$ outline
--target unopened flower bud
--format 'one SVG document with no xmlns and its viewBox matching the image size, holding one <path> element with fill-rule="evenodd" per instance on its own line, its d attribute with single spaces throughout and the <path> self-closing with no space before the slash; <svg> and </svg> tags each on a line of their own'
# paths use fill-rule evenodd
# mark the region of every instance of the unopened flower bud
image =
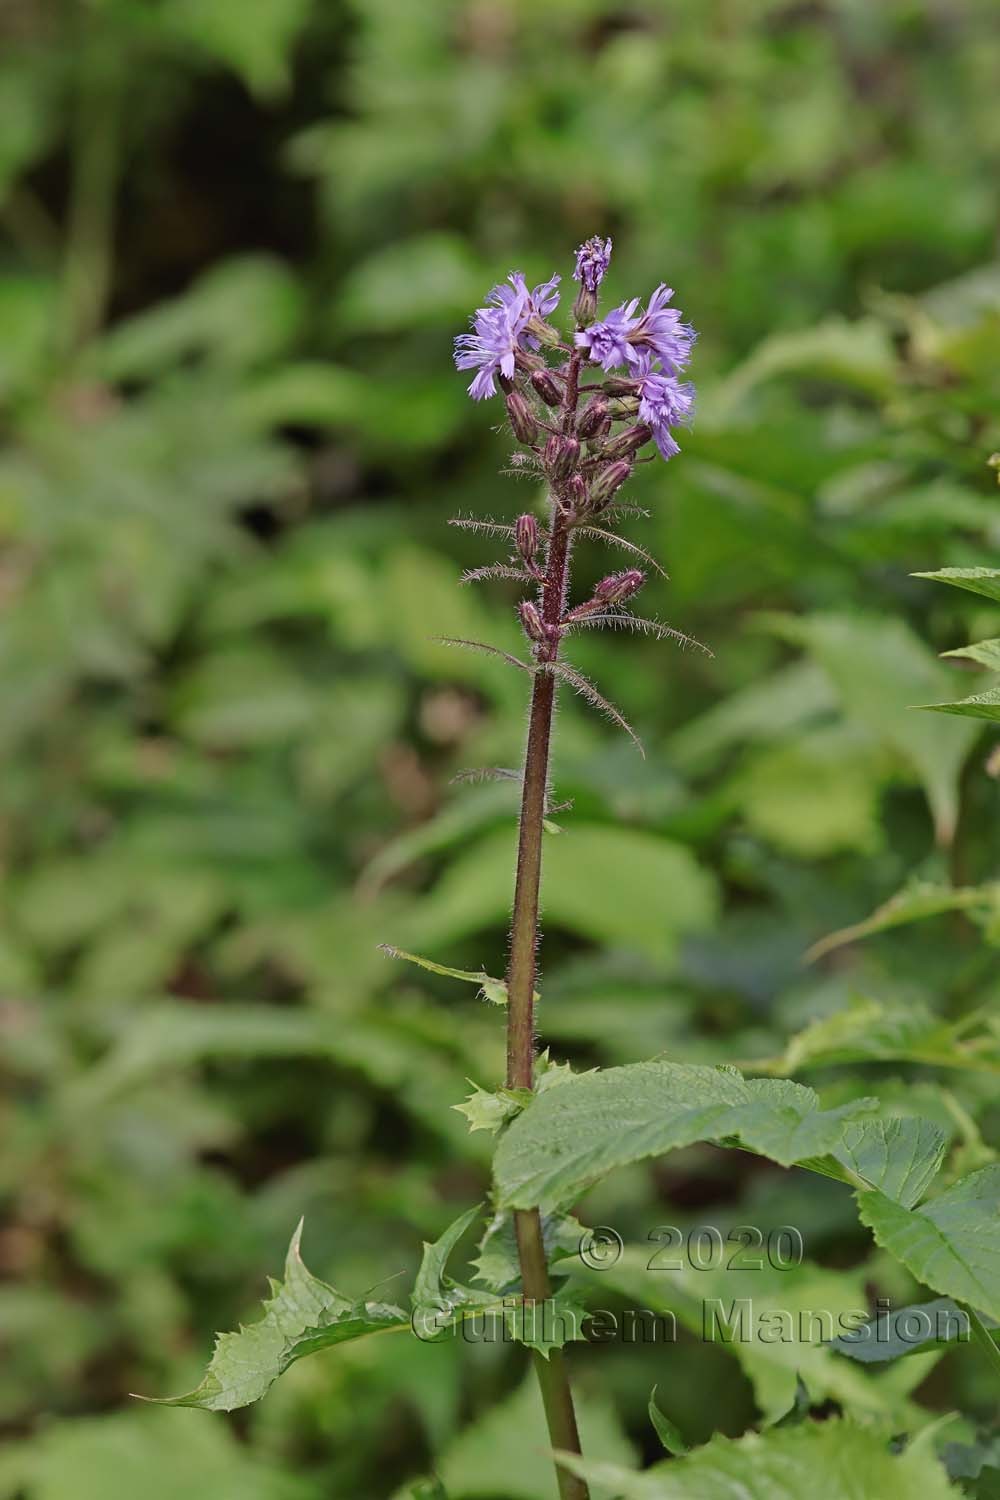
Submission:
<svg viewBox="0 0 1000 1500">
<path fill-rule="evenodd" d="M 591 482 L 591 498 L 596 509 L 600 510 L 606 507 L 620 488 L 626 483 L 632 473 L 632 467 L 628 460 L 621 459 L 600 469 Z"/>
<path fill-rule="evenodd" d="M 584 407 L 577 420 L 576 427 L 577 436 L 585 440 L 595 437 L 600 433 L 608 418 L 608 402 L 600 395 L 595 397 Z"/>
<path fill-rule="evenodd" d="M 532 372 L 530 377 L 532 386 L 545 404 L 551 407 L 557 407 L 562 399 L 562 393 L 557 380 L 549 369 L 539 369 Z"/>
<path fill-rule="evenodd" d="M 539 536 L 538 525 L 534 516 L 528 513 L 520 515 L 515 524 L 515 540 L 517 551 L 525 562 L 531 562 L 537 552 Z"/>
<path fill-rule="evenodd" d="M 509 419 L 515 435 L 520 442 L 531 445 L 535 441 L 538 431 L 536 419 L 529 403 L 519 391 L 512 391 L 506 398 L 506 405 Z"/>
<path fill-rule="evenodd" d="M 582 284 L 573 305 L 573 315 L 578 326 L 582 328 L 594 321 L 598 308 L 598 299 L 595 291 Z"/>
<path fill-rule="evenodd" d="M 543 460 L 546 473 L 554 481 L 568 478 L 578 464 L 580 455 L 580 443 L 574 438 L 553 433 L 549 437 L 545 446 Z"/>
<path fill-rule="evenodd" d="M 522 601 L 517 608 L 522 626 L 529 639 L 537 643 L 544 643 L 547 637 L 545 625 L 535 604 L 530 601 Z"/>
<path fill-rule="evenodd" d="M 586 482 L 581 474 L 577 472 L 572 475 L 564 486 L 560 496 L 565 510 L 575 517 L 581 514 L 586 509 L 588 498 L 588 490 Z"/>
<path fill-rule="evenodd" d="M 630 569 L 604 578 L 597 586 L 594 596 L 595 600 L 603 604 L 617 604 L 632 596 L 640 590 L 645 581 L 645 576 L 640 570 Z"/>
<path fill-rule="evenodd" d="M 644 424 L 638 424 L 627 429 L 609 442 L 604 449 L 604 455 L 611 459 L 616 459 L 626 457 L 632 454 L 650 440 L 652 433 L 650 428 Z"/>
</svg>

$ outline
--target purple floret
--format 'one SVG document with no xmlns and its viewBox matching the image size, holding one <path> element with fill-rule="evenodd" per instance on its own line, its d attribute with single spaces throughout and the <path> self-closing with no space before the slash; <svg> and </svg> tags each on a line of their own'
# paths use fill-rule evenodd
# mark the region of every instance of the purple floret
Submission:
<svg viewBox="0 0 1000 1500">
<path fill-rule="evenodd" d="M 689 423 L 693 416 L 695 389 L 691 382 L 681 382 L 674 376 L 650 369 L 642 378 L 640 392 L 639 420 L 651 428 L 656 445 L 663 459 L 669 459 L 680 451 L 670 428 Z"/>
<path fill-rule="evenodd" d="M 578 248 L 573 279 L 581 282 L 585 289 L 596 294 L 609 266 L 612 249 L 612 242 L 610 238 L 603 240 L 598 236 L 593 236 Z"/>
</svg>

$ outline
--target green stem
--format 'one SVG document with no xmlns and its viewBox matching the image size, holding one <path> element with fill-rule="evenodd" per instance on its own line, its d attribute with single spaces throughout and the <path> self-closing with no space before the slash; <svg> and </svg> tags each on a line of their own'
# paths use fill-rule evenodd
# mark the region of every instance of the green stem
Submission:
<svg viewBox="0 0 1000 1500">
<path fill-rule="evenodd" d="M 556 676 L 550 672 L 537 672 L 534 678 L 523 777 L 516 874 L 508 972 L 507 1086 L 532 1089 L 534 1082 L 534 999 L 537 961 L 539 894 Z M 572 1394 L 563 1352 L 553 1349 L 548 1358 L 535 1351 L 534 1362 L 552 1447 L 579 1454 L 581 1450 Z M 514 1220 L 524 1296 L 531 1301 L 546 1301 L 551 1293 L 539 1211 L 534 1209 L 514 1212 Z M 545 577 L 541 587 L 540 612 L 546 624 L 558 624 L 563 613 L 569 575 L 570 533 L 557 508 L 553 504 Z M 562 431 L 570 431 L 578 399 L 579 356 L 571 357 L 562 412 Z M 588 1500 L 589 1490 L 583 1481 L 557 1467 L 560 1500 Z M 538 661 L 555 661 L 558 651 L 558 643 L 538 648 Z"/>
<path fill-rule="evenodd" d="M 99 330 L 104 320 L 111 287 L 115 206 L 120 147 L 120 111 L 123 63 L 97 28 L 94 32 L 84 30 L 78 41 L 82 51 L 74 126 L 74 146 L 62 289 L 64 342 L 68 353 L 81 349 Z"/>
</svg>

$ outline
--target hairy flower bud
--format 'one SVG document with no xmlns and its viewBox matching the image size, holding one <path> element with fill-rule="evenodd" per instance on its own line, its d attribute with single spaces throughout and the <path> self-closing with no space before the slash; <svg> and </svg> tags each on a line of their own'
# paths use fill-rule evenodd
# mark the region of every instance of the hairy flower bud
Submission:
<svg viewBox="0 0 1000 1500">
<path fill-rule="evenodd" d="M 608 505 L 616 493 L 628 480 L 632 471 L 632 464 L 627 460 L 621 459 L 600 469 L 591 482 L 591 498 L 596 510 L 602 510 Z"/>
<path fill-rule="evenodd" d="M 620 396 L 637 394 L 641 385 L 641 381 L 637 379 L 611 376 L 603 382 L 603 389 L 607 394 Z"/>
<path fill-rule="evenodd" d="M 594 599 L 602 604 L 617 604 L 632 596 L 640 590 L 645 581 L 645 576 L 640 570 L 630 569 L 616 574 L 608 575 L 598 585 L 594 594 Z"/>
<path fill-rule="evenodd" d="M 573 315 L 578 326 L 582 328 L 594 321 L 598 308 L 598 302 L 596 291 L 592 290 L 582 283 L 573 305 Z"/>
<path fill-rule="evenodd" d="M 524 561 L 529 563 L 533 560 L 538 548 L 539 534 L 538 525 L 536 519 L 533 515 L 525 513 L 518 518 L 515 524 L 515 541 L 517 550 Z"/>
<path fill-rule="evenodd" d="M 522 601 L 517 608 L 522 626 L 529 639 L 537 643 L 544 643 L 547 638 L 546 627 L 535 604 L 530 601 Z"/>
<path fill-rule="evenodd" d="M 509 419 L 515 435 L 520 442 L 530 445 L 535 441 L 538 431 L 536 419 L 529 403 L 519 391 L 512 391 L 506 398 L 506 405 Z"/>
<path fill-rule="evenodd" d="M 532 372 L 530 377 L 532 386 L 545 404 L 551 407 L 557 407 L 562 399 L 562 393 L 558 382 L 549 369 L 539 369 Z"/>
<path fill-rule="evenodd" d="M 542 346 L 553 347 L 558 346 L 561 341 L 561 336 L 559 331 L 540 317 L 532 316 L 525 325 L 525 331 L 536 339 Z"/>
<path fill-rule="evenodd" d="M 640 397 L 633 395 L 627 395 L 611 399 L 609 406 L 609 412 L 611 417 L 616 420 L 630 418 L 634 418 L 639 411 L 640 405 Z"/>
<path fill-rule="evenodd" d="M 572 475 L 565 485 L 560 497 L 562 501 L 564 512 L 573 518 L 578 517 L 587 508 L 588 496 L 588 488 L 586 482 L 581 474 L 577 472 Z"/>
<path fill-rule="evenodd" d="M 650 440 L 652 436 L 652 430 L 645 424 L 638 424 L 627 429 L 609 442 L 604 449 L 604 454 L 607 458 L 614 459 L 628 457 Z"/>
<path fill-rule="evenodd" d="M 609 410 L 608 403 L 603 396 L 598 395 L 590 400 L 580 413 L 576 423 L 576 431 L 578 436 L 585 440 L 597 436 L 606 425 Z"/>
<path fill-rule="evenodd" d="M 552 481 L 557 481 L 568 478 L 578 464 L 580 455 L 580 443 L 574 438 L 554 433 L 548 437 L 544 450 L 543 461 L 546 473 Z"/>
</svg>

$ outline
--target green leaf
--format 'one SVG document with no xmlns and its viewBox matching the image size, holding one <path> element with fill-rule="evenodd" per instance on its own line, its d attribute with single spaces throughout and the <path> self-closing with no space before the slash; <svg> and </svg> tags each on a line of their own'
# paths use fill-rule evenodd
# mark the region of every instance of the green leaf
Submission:
<svg viewBox="0 0 1000 1500">
<path fill-rule="evenodd" d="M 744 1079 L 736 1070 L 653 1061 L 581 1075 L 539 1096 L 510 1126 L 498 1144 L 494 1165 L 499 1205 L 520 1208 L 566 1204 L 614 1168 L 700 1141 L 722 1141 L 729 1138 L 786 1166 L 831 1153 L 842 1136 L 845 1120 L 872 1105 L 864 1099 L 831 1111 L 822 1111 L 814 1091 L 784 1080 Z"/>
<path fill-rule="evenodd" d="M 935 571 L 915 572 L 911 576 L 945 583 L 986 597 L 1000 603 L 1000 569 L 974 567 L 972 568 L 947 568 Z"/>
<path fill-rule="evenodd" d="M 952 702 L 929 703 L 913 705 L 921 709 L 976 719 L 982 719 L 994 722 L 1000 722 L 1000 686 L 996 686 L 982 693 Z"/>
<path fill-rule="evenodd" d="M 990 910 L 1000 908 L 1000 884 L 988 884 L 972 887 L 952 887 L 918 880 L 903 888 L 880 906 L 864 920 L 829 934 L 811 947 L 806 956 L 807 961 L 813 961 L 846 944 L 904 925 L 954 911 Z"/>
<path fill-rule="evenodd" d="M 166 20 L 171 30 L 237 73 L 254 92 L 266 99 L 284 92 L 289 80 L 289 59 L 293 45 L 309 14 L 311 0 L 173 0 L 166 13 Z"/>
<path fill-rule="evenodd" d="M 484 998 L 492 1004 L 506 1005 L 508 997 L 506 982 L 488 976 L 484 971 L 466 971 L 446 966 L 387 944 L 379 944 L 380 950 L 390 957 L 401 959 L 438 974 L 478 985 Z M 534 993 L 535 1002 L 539 999 L 538 992 Z"/>
<path fill-rule="evenodd" d="M 264 1304 L 264 1318 L 237 1332 L 221 1334 L 202 1383 L 194 1390 L 179 1397 L 162 1399 L 159 1404 L 229 1412 L 259 1400 L 276 1380 L 294 1361 L 319 1350 L 375 1333 L 404 1329 L 410 1325 L 406 1313 L 395 1305 L 350 1298 L 313 1276 L 303 1264 L 300 1252 L 301 1222 L 290 1242 L 283 1283 L 272 1283 L 273 1297 Z"/>
<path fill-rule="evenodd" d="M 648 1415 L 664 1449 L 673 1456 L 682 1456 L 689 1450 L 677 1426 L 663 1414 L 656 1402 L 657 1386 L 654 1385 L 648 1403 Z"/>
<path fill-rule="evenodd" d="M 803 1496 L 820 1492 L 823 1500 L 925 1500 L 944 1500 L 957 1494 L 927 1444 L 916 1442 L 897 1455 L 892 1452 L 889 1434 L 840 1419 L 748 1434 L 735 1441 L 720 1436 L 683 1458 L 671 1460 L 643 1473 L 634 1473 L 608 1464 L 561 1454 L 560 1461 L 569 1471 L 591 1482 L 605 1484 L 624 1500 L 758 1500 L 803 1500 Z"/>
<path fill-rule="evenodd" d="M 909 1210 L 877 1190 L 858 1194 L 860 1217 L 873 1232 L 876 1242 L 902 1262 L 921 1283 L 1000 1320 L 1000 1165 L 990 1165 L 975 1171 L 920 1208 Z"/>
<path fill-rule="evenodd" d="M 801 1376 L 797 1372 L 795 1394 L 792 1404 L 786 1412 L 770 1425 L 774 1428 L 781 1428 L 797 1426 L 808 1420 L 811 1407 L 811 1399 L 809 1390 Z"/>
<path fill-rule="evenodd" d="M 510 1289 L 520 1280 L 520 1268 L 512 1215 L 509 1211 L 495 1213 L 484 1233 L 474 1263 L 477 1269 L 474 1278 L 495 1292 L 501 1293 Z M 543 1241 L 547 1257 L 550 1261 L 558 1254 L 573 1255 L 578 1251 L 584 1231 L 583 1226 L 573 1216 L 562 1214 L 541 1214 Z"/>
<path fill-rule="evenodd" d="M 524 1101 L 515 1097 L 512 1091 L 503 1089 L 489 1092 L 474 1084 L 474 1092 L 462 1103 L 451 1106 L 454 1110 L 462 1114 L 468 1119 L 470 1132 L 484 1130 L 495 1135 L 504 1124 L 524 1108 Z"/>
<path fill-rule="evenodd" d="M 478 1203 L 457 1218 L 435 1242 L 424 1242 L 422 1261 L 413 1288 L 412 1303 L 415 1310 L 428 1306 L 440 1307 L 451 1300 L 456 1284 L 446 1276 L 447 1261 L 458 1242 L 480 1212 L 482 1205 Z"/>
<path fill-rule="evenodd" d="M 904 1307 L 882 1313 L 856 1330 L 839 1336 L 831 1341 L 831 1347 L 844 1355 L 864 1364 L 885 1362 L 926 1352 L 934 1348 L 945 1348 L 953 1342 L 971 1342 L 970 1318 L 951 1298 L 939 1298 L 928 1302 Z"/>
<path fill-rule="evenodd" d="M 943 1163 L 947 1142 L 944 1132 L 935 1124 L 916 1116 L 848 1122 L 833 1154 L 849 1175 L 845 1180 L 854 1181 L 858 1177 L 905 1207 L 910 1208 L 921 1199 Z"/>
<path fill-rule="evenodd" d="M 949 651 L 941 654 L 945 658 L 955 658 L 971 660 L 991 670 L 1000 672 L 1000 638 L 993 638 Z"/>
</svg>

